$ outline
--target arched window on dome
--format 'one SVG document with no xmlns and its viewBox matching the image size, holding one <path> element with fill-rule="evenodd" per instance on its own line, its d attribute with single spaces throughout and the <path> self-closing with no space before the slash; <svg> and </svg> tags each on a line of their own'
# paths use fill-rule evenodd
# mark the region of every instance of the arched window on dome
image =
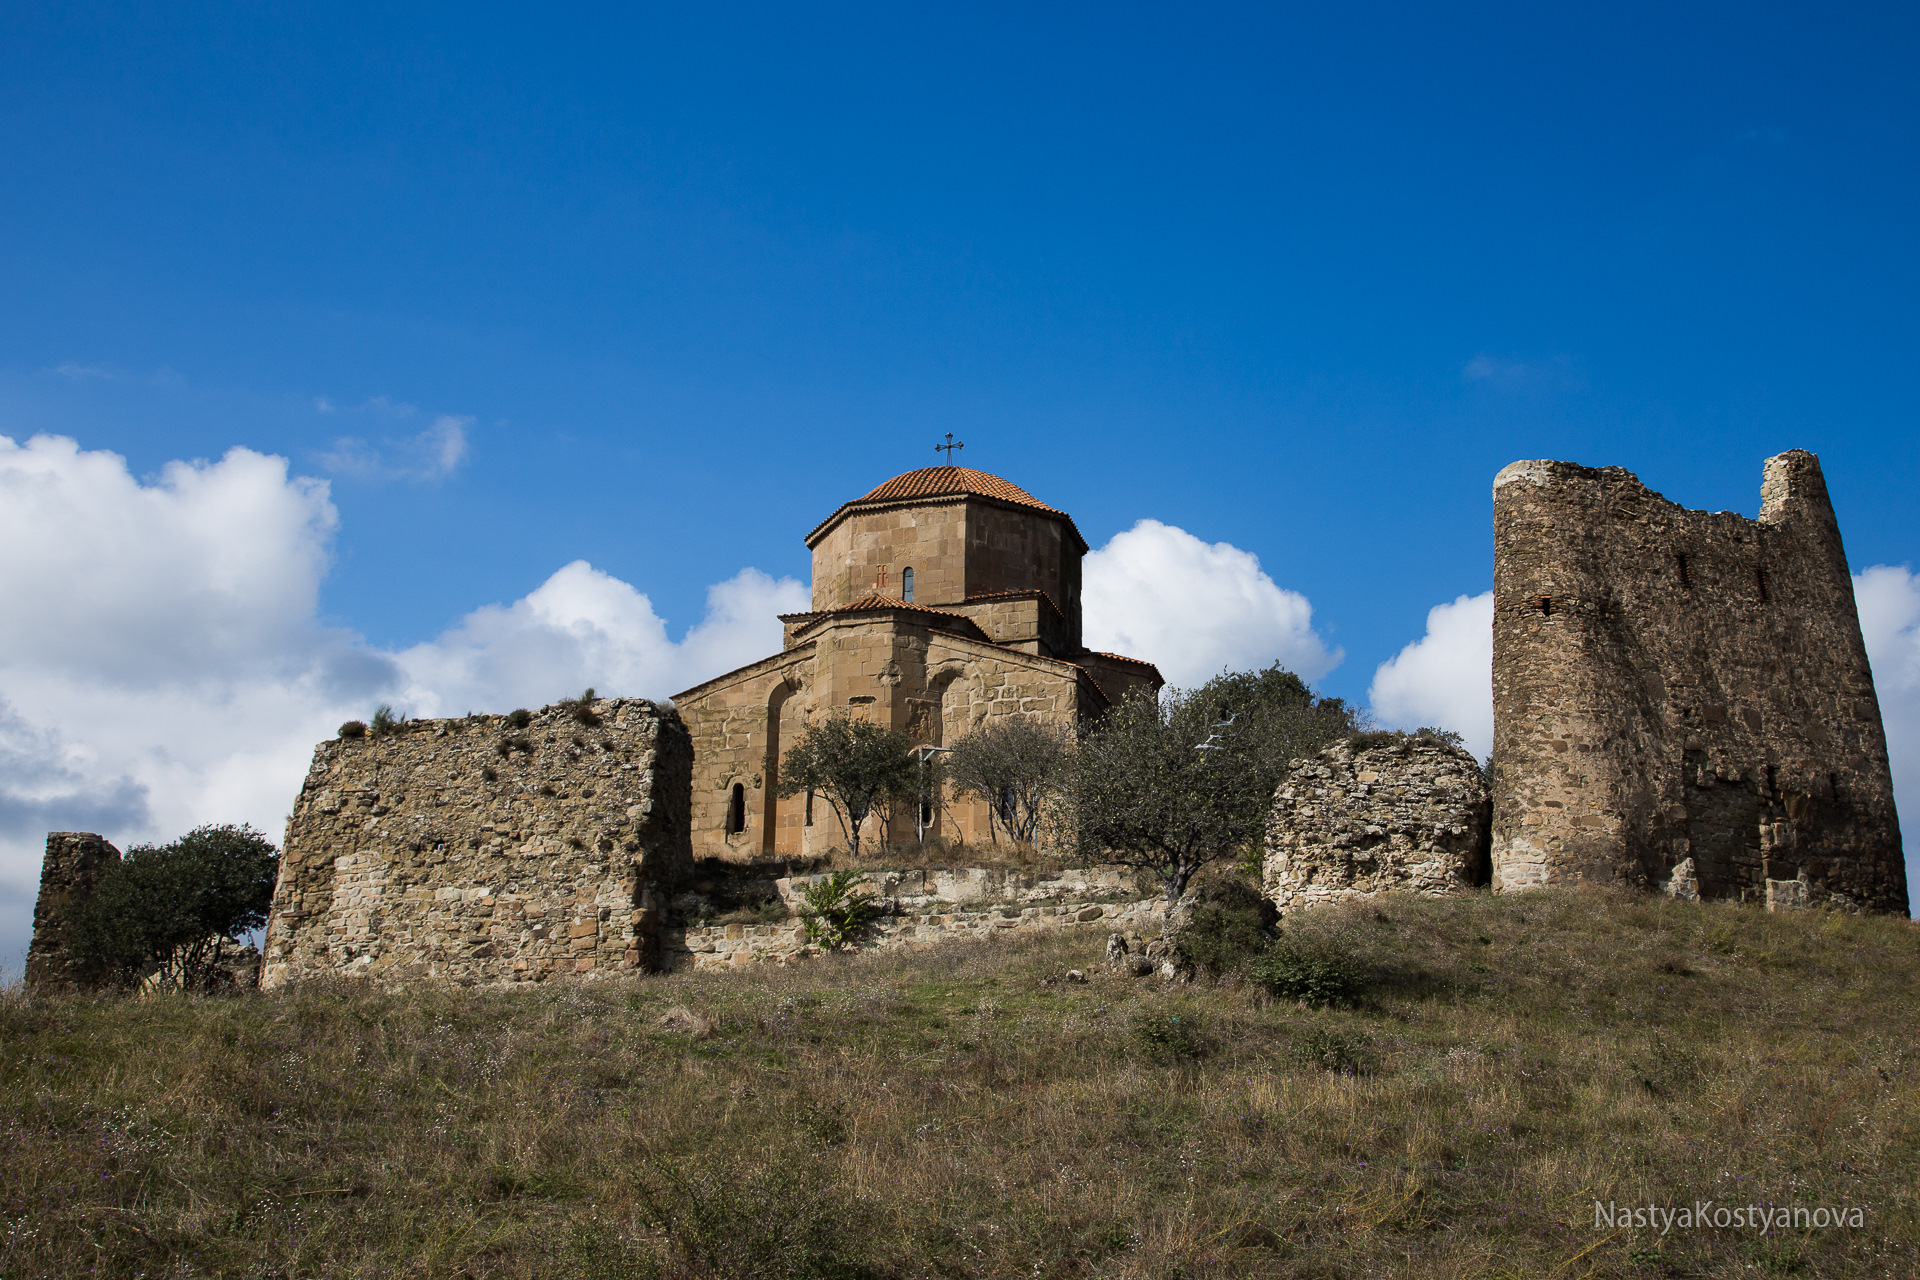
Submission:
<svg viewBox="0 0 1920 1280">
<path fill-rule="evenodd" d="M 908 603 L 912 603 L 914 599 L 914 571 L 910 567 L 902 570 L 901 578 L 902 590 L 902 599 Z"/>
</svg>

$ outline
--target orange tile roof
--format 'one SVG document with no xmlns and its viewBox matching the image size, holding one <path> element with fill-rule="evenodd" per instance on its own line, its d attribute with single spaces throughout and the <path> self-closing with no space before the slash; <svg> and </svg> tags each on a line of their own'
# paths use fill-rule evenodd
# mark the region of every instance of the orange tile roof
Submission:
<svg viewBox="0 0 1920 1280">
<path fill-rule="evenodd" d="M 1062 518 L 1083 552 L 1088 548 L 1069 515 L 1038 500 L 1021 488 L 1002 478 L 985 472 L 959 466 L 934 466 L 907 472 L 890 479 L 859 498 L 845 503 L 807 535 L 805 542 L 809 547 L 852 508 L 955 496 L 976 496 Z"/>
<path fill-rule="evenodd" d="M 1100 651 L 1092 651 L 1097 656 L 1141 666 L 1152 667 L 1157 671 L 1156 665 L 1148 661 L 1120 654 Z"/>
<path fill-rule="evenodd" d="M 985 472 L 957 466 L 935 466 L 907 472 L 888 480 L 856 501 L 861 502 L 883 502 L 957 494 L 975 494 L 1058 514 L 1064 514 L 1040 502 L 1021 488 L 1000 477 Z"/>
<path fill-rule="evenodd" d="M 899 609 L 951 617 L 972 623 L 972 619 L 963 614 L 911 603 L 898 598 L 871 593 L 848 604 L 827 609 L 794 614 L 778 615 L 782 621 L 796 621 L 817 619 L 835 614 L 884 609 Z"/>
</svg>

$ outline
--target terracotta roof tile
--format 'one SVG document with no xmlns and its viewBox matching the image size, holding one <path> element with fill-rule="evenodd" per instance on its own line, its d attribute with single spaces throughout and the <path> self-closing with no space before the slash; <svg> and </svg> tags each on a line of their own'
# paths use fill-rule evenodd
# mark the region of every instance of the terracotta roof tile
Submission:
<svg viewBox="0 0 1920 1280">
<path fill-rule="evenodd" d="M 957 466 L 936 466 L 911 471 L 888 480 L 856 501 L 861 502 L 882 502 L 957 494 L 974 494 L 1057 514 L 1064 514 L 1039 501 L 1019 487 L 1000 477 L 985 472 Z"/>
<path fill-rule="evenodd" d="M 1152 667 L 1157 671 L 1155 664 L 1144 660 L 1120 654 L 1098 651 L 1093 651 L 1096 656 L 1145 667 Z"/>
<path fill-rule="evenodd" d="M 959 466 L 935 466 L 910 471 L 894 477 L 860 497 L 844 504 L 806 536 L 806 544 L 810 547 L 852 509 L 943 497 L 972 495 L 1062 518 L 1083 552 L 1087 549 L 1084 539 L 1066 513 L 1041 502 L 1021 488 L 1002 478 L 985 472 Z"/>
<path fill-rule="evenodd" d="M 795 614 L 779 615 L 782 621 L 812 620 L 836 614 L 885 609 L 899 609 L 951 617 L 973 623 L 966 615 L 908 602 L 898 598 L 871 593 L 848 604 L 828 609 Z"/>
</svg>

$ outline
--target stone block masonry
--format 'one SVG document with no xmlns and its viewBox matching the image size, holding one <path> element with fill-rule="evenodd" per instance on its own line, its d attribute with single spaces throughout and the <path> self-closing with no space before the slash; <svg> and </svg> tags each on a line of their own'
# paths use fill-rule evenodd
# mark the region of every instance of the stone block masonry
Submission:
<svg viewBox="0 0 1920 1280">
<path fill-rule="evenodd" d="M 884 914 L 870 925 L 860 940 L 861 949 L 909 948 L 962 938 L 984 940 L 1061 928 L 1094 927 L 1129 933 L 1157 933 L 1165 917 L 1161 897 L 1140 898 L 1129 871 L 1108 866 L 1037 873 L 979 868 L 940 870 L 875 870 L 865 882 Z M 794 960 L 814 952 L 798 914 L 803 890 L 820 876 L 783 877 L 770 884 L 794 917 L 773 923 L 690 924 L 664 932 L 662 954 L 664 968 L 701 970 L 740 968 L 751 964 Z M 699 896 L 687 895 L 676 901 L 684 915 L 698 910 Z"/>
<path fill-rule="evenodd" d="M 1297 760 L 1276 793 L 1267 832 L 1263 891 L 1283 914 L 1303 908 L 1397 889 L 1428 895 L 1451 893 L 1488 882 L 1490 800 L 1480 765 L 1469 751 L 1431 738 L 1411 737 L 1354 751 L 1346 742 L 1330 746 L 1311 759 Z"/>
<path fill-rule="evenodd" d="M 1632 884 L 1712 899 L 1773 901 L 1789 881 L 1811 903 L 1905 914 L 1908 892 L 1883 727 L 1835 515 L 1815 455 L 1795 449 L 1765 462 L 1759 518 L 1687 510 L 1652 492 L 1628 471 L 1545 461 L 1514 462 L 1494 480 L 1495 551 L 1493 825 L 1492 862 L 1496 889 L 1584 879 Z"/>
<path fill-rule="evenodd" d="M 97 834 L 79 832 L 49 832 L 47 840 L 39 891 L 33 918 L 33 933 L 25 964 L 24 980 L 28 985 L 42 987 L 67 986 L 86 976 L 75 972 L 65 952 L 63 936 L 63 914 L 69 906 L 89 895 L 107 868 L 121 860 L 121 851 Z"/>
<path fill-rule="evenodd" d="M 590 705 L 592 723 L 582 723 L 571 704 L 545 708 L 521 728 L 502 716 L 412 721 L 390 736 L 337 739 L 320 744 L 290 820 L 266 938 L 260 985 L 268 987 L 326 974 L 498 984 L 656 968 L 664 903 L 692 871 L 687 815 L 692 753 L 678 715 L 644 700 L 607 699 Z"/>
</svg>

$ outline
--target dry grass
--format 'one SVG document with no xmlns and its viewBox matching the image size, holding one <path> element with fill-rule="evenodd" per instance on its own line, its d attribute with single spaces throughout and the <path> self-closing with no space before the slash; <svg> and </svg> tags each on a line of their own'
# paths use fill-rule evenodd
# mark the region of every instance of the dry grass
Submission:
<svg viewBox="0 0 1920 1280">
<path fill-rule="evenodd" d="M 1817 915 L 1789 918 L 1589 892 L 1438 902 L 1394 901 L 1313 915 L 1296 927 L 1363 960 L 1381 980 L 1360 1008 L 1324 1011 L 1274 1003 L 1235 981 L 1178 988 L 1093 973 L 1105 940 L 1098 933 L 822 961 L 809 966 L 505 992 L 317 986 L 266 997 L 0 1000 L 0 1276 L 548 1276 L 1529 1276 L 1918 1275 L 1920 930 L 1904 921 Z M 1593 1200 L 1864 1206 L 1864 1228 L 1776 1233 L 1595 1230 Z"/>
</svg>

